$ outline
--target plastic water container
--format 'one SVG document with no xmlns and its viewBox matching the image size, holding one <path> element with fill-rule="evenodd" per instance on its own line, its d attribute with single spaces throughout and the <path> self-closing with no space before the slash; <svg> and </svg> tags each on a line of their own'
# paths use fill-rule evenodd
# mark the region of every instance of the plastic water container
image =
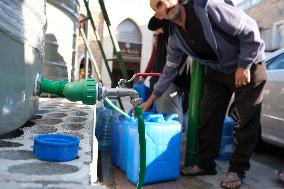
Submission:
<svg viewBox="0 0 284 189">
<path fill-rule="evenodd" d="M 140 98 L 142 98 L 143 102 L 144 102 L 148 99 L 149 87 L 147 87 L 144 83 L 140 82 L 137 82 L 136 85 L 135 83 L 133 88 L 135 88 L 133 89 L 137 91 Z"/>
<path fill-rule="evenodd" d="M 70 135 L 62 134 L 42 134 L 34 137 L 33 155 L 38 159 L 46 161 L 50 161 L 61 162 L 68 161 L 72 160 L 76 158 L 78 154 L 80 139 L 76 137 Z"/>
<path fill-rule="evenodd" d="M 112 150 L 111 157 L 112 163 L 116 166 L 120 168 L 121 164 L 121 158 L 120 158 L 122 147 L 122 128 L 125 123 L 127 120 L 125 116 L 123 115 L 121 115 L 113 122 L 112 127 Z"/>
<path fill-rule="evenodd" d="M 233 133 L 235 125 L 235 121 L 231 118 L 232 117 L 226 116 L 224 121 L 224 125 L 223 127 L 221 141 L 219 150 L 219 154 L 217 158 L 219 160 L 225 161 L 229 159 L 233 151 L 234 145 L 234 138 Z"/>
<path fill-rule="evenodd" d="M 98 142 L 98 146 L 99 150 L 103 150 L 101 151 L 107 150 L 111 148 L 112 140 L 112 123 L 117 115 L 115 111 L 105 102 L 104 102 L 103 106 L 97 107 L 96 110 L 96 117 L 97 117 L 96 121 L 96 125 L 95 134 L 97 138 Z"/>
<path fill-rule="evenodd" d="M 173 121 L 177 116 L 177 114 L 171 116 L 165 120 L 162 114 L 151 114 L 145 119 L 146 155 L 146 173 L 145 177 L 144 184 L 148 184 L 158 182 L 172 180 L 176 180 L 179 176 L 180 149 L 181 135 L 181 124 L 177 121 Z M 139 147 L 138 124 L 132 124 L 128 129 L 128 139 L 127 170 L 127 177 L 132 183 L 137 184 L 138 180 L 139 172 L 139 160 L 140 162 Z"/>
<path fill-rule="evenodd" d="M 137 119 L 133 117 L 127 118 L 123 115 L 121 115 L 120 117 L 113 122 L 112 127 L 112 153 L 111 155 L 112 163 L 119 168 L 124 172 L 128 171 L 127 170 L 128 150 L 128 142 L 129 135 L 128 131 L 130 126 L 133 125 L 137 125 Z M 142 114 L 145 119 L 149 114 L 153 113 L 151 112 L 143 112 Z M 130 112 L 131 116 L 132 112 Z"/>
<path fill-rule="evenodd" d="M 121 150 L 119 156 L 121 164 L 120 165 L 120 169 L 124 172 L 126 173 L 127 169 L 128 153 L 128 143 L 132 141 L 129 141 L 128 128 L 129 130 L 130 125 L 135 124 L 137 124 L 137 119 L 136 119 L 133 117 L 132 117 L 128 119 L 122 125 L 122 133 L 121 135 L 122 139 L 121 146 Z"/>
</svg>

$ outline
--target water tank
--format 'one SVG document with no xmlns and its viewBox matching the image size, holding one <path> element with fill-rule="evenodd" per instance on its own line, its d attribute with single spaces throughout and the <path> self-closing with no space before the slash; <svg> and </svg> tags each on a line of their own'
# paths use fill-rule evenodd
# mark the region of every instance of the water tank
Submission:
<svg viewBox="0 0 284 189">
<path fill-rule="evenodd" d="M 38 106 L 38 98 L 33 95 L 34 85 L 36 74 L 42 72 L 44 53 L 44 37 L 46 29 L 46 5 L 44 0 L 30 1 L 16 0 L 18 1 L 4 0 L 0 0 L 0 55 L 1 59 L 0 80 L 0 86 L 2 87 L 0 90 L 0 135 L 16 129 L 23 125 L 28 120 L 32 117 L 37 110 Z"/>
</svg>

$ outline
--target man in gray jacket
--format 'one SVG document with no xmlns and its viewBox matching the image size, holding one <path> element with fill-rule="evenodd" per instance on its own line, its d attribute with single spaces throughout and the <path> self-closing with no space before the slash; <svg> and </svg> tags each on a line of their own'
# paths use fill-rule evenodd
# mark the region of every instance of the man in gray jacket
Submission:
<svg viewBox="0 0 284 189">
<path fill-rule="evenodd" d="M 142 105 L 145 111 L 147 110 L 152 101 L 159 97 L 170 84 L 174 77 L 182 55 L 186 54 L 197 60 L 206 67 L 204 85 L 204 90 L 201 105 L 200 120 L 200 124 L 198 132 L 198 151 L 199 163 L 191 167 L 182 169 L 182 174 L 194 176 L 201 175 L 216 174 L 215 164 L 214 159 L 218 154 L 222 128 L 226 111 L 233 93 L 235 94 L 234 103 L 235 105 L 232 111 L 237 122 L 236 133 L 236 143 L 234 151 L 229 161 L 229 166 L 228 171 L 221 183 L 221 187 L 226 188 L 239 188 L 245 175 L 245 173 L 250 167 L 249 160 L 257 142 L 260 131 L 260 119 L 263 89 L 267 78 L 266 74 L 265 63 L 264 43 L 260 36 L 256 22 L 241 10 L 233 5 L 230 0 L 150 0 L 150 5 L 153 10 L 164 18 L 171 21 L 171 29 L 168 44 L 167 61 L 162 74 L 149 99 Z"/>
</svg>

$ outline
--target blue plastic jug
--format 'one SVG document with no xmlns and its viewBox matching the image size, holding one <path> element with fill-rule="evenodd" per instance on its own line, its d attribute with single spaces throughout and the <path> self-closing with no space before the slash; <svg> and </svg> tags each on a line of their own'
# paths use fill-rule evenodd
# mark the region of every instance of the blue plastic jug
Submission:
<svg viewBox="0 0 284 189">
<path fill-rule="evenodd" d="M 119 168 L 121 167 L 121 159 L 122 143 L 122 129 L 126 123 L 127 119 L 124 115 L 120 115 L 112 124 L 112 148 L 111 159 L 113 164 Z"/>
<path fill-rule="evenodd" d="M 125 123 L 122 127 L 122 136 L 121 134 L 122 139 L 121 148 L 122 148 L 120 152 L 120 159 L 121 163 L 120 167 L 122 171 L 126 173 L 127 169 L 128 155 L 128 143 L 132 141 L 129 141 L 129 135 L 128 130 L 131 124 L 132 125 L 137 125 L 138 123 L 136 118 L 132 117 L 130 117 Z"/>
<path fill-rule="evenodd" d="M 162 114 L 150 114 L 145 120 L 146 150 L 146 173 L 145 177 L 144 184 L 148 184 L 152 183 L 177 179 L 179 176 L 180 149 L 181 135 L 181 126 L 179 122 L 171 120 L 176 118 L 177 115 L 171 116 L 165 120 Z M 140 159 L 139 154 L 138 128 L 137 122 L 131 125 L 128 129 L 128 139 L 127 170 L 127 177 L 132 183 L 137 184 L 138 180 L 139 170 L 139 163 Z"/>
<path fill-rule="evenodd" d="M 121 128 L 120 124 L 122 124 L 123 119 L 122 115 L 120 116 L 112 123 L 112 148 L 111 159 L 113 164 L 118 167 L 120 166 L 120 162 L 119 157 L 118 155 L 115 155 L 120 153 L 120 147 L 121 133 Z"/>
<path fill-rule="evenodd" d="M 148 99 L 149 87 L 147 87 L 144 83 L 140 82 L 137 82 L 136 85 L 135 83 L 133 88 L 135 88 L 133 89 L 137 91 L 140 98 L 142 98 L 143 102 L 144 102 Z"/>
<path fill-rule="evenodd" d="M 230 157 L 233 151 L 234 145 L 234 138 L 233 133 L 235 125 L 235 121 L 231 118 L 232 117 L 226 116 L 224 122 L 223 131 L 222 129 L 222 134 L 219 151 L 219 155 L 218 155 L 217 159 L 220 160 L 224 161 L 229 160 Z"/>
<path fill-rule="evenodd" d="M 113 130 L 113 148 L 112 155 L 113 163 L 124 172 L 128 171 L 127 170 L 128 150 L 128 140 L 129 137 L 128 130 L 131 125 L 138 125 L 137 119 L 134 117 L 127 118 L 124 116 L 120 116 L 120 119 L 115 122 L 114 121 Z M 144 119 L 150 114 L 152 114 L 152 112 L 143 112 L 142 114 L 144 118 Z"/>
<path fill-rule="evenodd" d="M 99 119 L 96 119 L 96 125 L 95 134 L 98 141 L 98 144 L 99 150 L 107 150 L 111 148 L 112 140 L 112 123 L 116 118 L 118 115 L 116 111 L 111 108 L 105 101 L 103 105 L 96 108 L 96 117 Z M 115 103 L 117 102 L 113 101 L 114 104 L 117 104 Z"/>
</svg>

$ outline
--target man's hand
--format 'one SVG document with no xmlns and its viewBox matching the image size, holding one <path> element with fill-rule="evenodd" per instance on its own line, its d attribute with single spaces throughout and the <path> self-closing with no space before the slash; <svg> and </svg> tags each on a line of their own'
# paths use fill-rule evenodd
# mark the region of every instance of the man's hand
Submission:
<svg viewBox="0 0 284 189">
<path fill-rule="evenodd" d="M 141 106 L 143 110 L 143 112 L 144 112 L 148 111 L 151 107 L 153 103 L 158 97 L 156 95 L 152 94 L 148 99 L 147 101 L 141 104 Z"/>
<path fill-rule="evenodd" d="M 250 84 L 250 71 L 249 69 L 239 68 L 238 68 L 235 73 L 235 85 L 237 88 L 247 85 L 249 82 Z"/>
</svg>

